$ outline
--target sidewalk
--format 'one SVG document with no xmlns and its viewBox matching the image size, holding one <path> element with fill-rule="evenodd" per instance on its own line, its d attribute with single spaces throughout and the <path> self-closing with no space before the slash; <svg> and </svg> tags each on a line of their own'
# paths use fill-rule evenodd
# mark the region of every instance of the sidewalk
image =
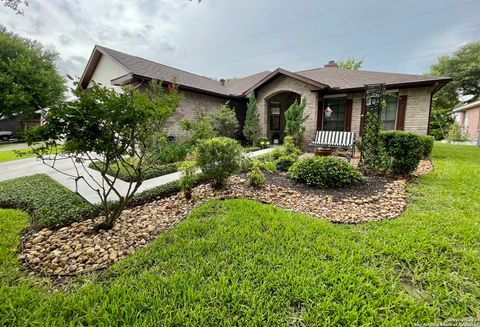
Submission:
<svg viewBox="0 0 480 327">
<path fill-rule="evenodd" d="M 97 192 L 87 185 L 89 184 L 95 187 L 97 183 L 101 183 L 102 178 L 99 172 L 90 168 L 86 168 L 87 172 L 80 171 L 81 175 L 85 175 L 85 180 L 79 180 L 76 184 L 74 179 L 60 172 L 76 175 L 76 168 L 72 161 L 66 159 L 57 161 L 56 165 L 57 171 L 42 163 L 41 160 L 34 158 L 28 158 L 2 163 L 0 163 L 0 181 L 37 174 L 45 174 L 74 192 L 77 192 L 89 202 L 95 204 L 100 203 L 100 198 Z M 180 179 L 180 173 L 176 172 L 171 174 L 161 176 L 144 181 L 140 187 L 137 193 Z M 128 189 L 129 183 L 117 179 L 115 186 L 121 194 L 125 194 Z M 273 150 L 273 148 L 269 148 L 252 152 L 245 154 L 249 158 L 266 154 Z M 115 200 L 119 198 L 112 193 L 108 200 Z M 90 173 L 93 179 L 88 176 Z"/>
</svg>

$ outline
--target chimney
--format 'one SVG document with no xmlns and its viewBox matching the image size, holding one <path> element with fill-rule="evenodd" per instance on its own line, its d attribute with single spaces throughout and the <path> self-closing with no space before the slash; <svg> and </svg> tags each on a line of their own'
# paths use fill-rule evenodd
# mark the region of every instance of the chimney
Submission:
<svg viewBox="0 0 480 327">
<path fill-rule="evenodd" d="M 331 60 L 326 64 L 324 65 L 325 69 L 327 67 L 332 67 L 339 68 L 338 64 L 333 60 Z"/>
<path fill-rule="evenodd" d="M 225 86 L 225 79 L 221 78 L 223 79 L 220 79 L 220 84 L 223 86 Z"/>
</svg>

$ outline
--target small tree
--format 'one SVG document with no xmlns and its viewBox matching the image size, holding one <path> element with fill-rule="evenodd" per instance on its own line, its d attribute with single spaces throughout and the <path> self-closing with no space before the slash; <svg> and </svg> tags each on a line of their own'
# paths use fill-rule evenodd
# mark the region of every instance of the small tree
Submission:
<svg viewBox="0 0 480 327">
<path fill-rule="evenodd" d="M 181 176 L 179 181 L 179 185 L 181 189 L 184 193 L 186 200 L 190 200 L 192 196 L 192 190 L 194 186 L 197 179 L 196 168 L 196 162 L 192 161 L 184 161 L 180 167 Z"/>
<path fill-rule="evenodd" d="M 218 132 L 219 136 L 231 137 L 238 129 L 239 125 L 238 121 L 236 117 L 235 111 L 227 105 L 225 104 L 221 106 L 220 110 L 210 115 L 212 125 L 214 129 Z"/>
<path fill-rule="evenodd" d="M 309 115 L 304 116 L 304 112 L 306 104 L 306 98 L 304 97 L 299 104 L 297 100 L 289 107 L 285 113 L 285 118 L 286 122 L 285 129 L 285 134 L 292 137 L 294 143 L 298 148 L 302 148 L 304 141 L 305 126 L 304 125 L 305 121 L 307 120 Z"/>
<path fill-rule="evenodd" d="M 113 90 L 95 83 L 85 91 L 75 82 L 76 89 L 71 89 L 77 100 L 61 103 L 52 107 L 48 115 L 47 123 L 32 130 L 27 134 L 27 141 L 34 151 L 46 164 L 72 178 L 78 183 L 81 180 L 99 195 L 101 202 L 100 210 L 104 220 L 100 222 L 93 220 L 95 230 L 112 228 L 115 220 L 119 217 L 123 209 L 139 188 L 150 165 L 147 154 L 156 141 L 155 136 L 168 117 L 173 114 L 180 99 L 176 90 L 166 93 L 159 82 L 152 82 L 146 90 L 141 92 L 132 88 L 125 88 L 123 93 L 118 93 Z M 125 167 L 130 181 L 127 190 L 122 192 L 115 183 L 121 166 Z M 70 160 L 75 167 L 77 173 L 70 173 L 59 170 L 56 164 L 58 160 Z M 93 176 L 86 167 L 93 165 L 100 172 L 101 178 Z M 56 145 L 63 142 L 64 153 L 60 154 L 54 149 Z M 32 146 L 34 141 L 47 140 L 44 145 L 37 147 Z M 112 203 L 110 199 L 112 194 L 117 195 L 118 201 Z M 106 172 L 118 170 L 112 177 Z"/>
<path fill-rule="evenodd" d="M 246 139 L 251 142 L 252 145 L 256 144 L 256 142 L 261 132 L 260 119 L 256 104 L 256 100 L 254 92 L 251 92 L 247 105 L 247 109 L 244 127 L 243 129 L 243 133 Z"/>
</svg>

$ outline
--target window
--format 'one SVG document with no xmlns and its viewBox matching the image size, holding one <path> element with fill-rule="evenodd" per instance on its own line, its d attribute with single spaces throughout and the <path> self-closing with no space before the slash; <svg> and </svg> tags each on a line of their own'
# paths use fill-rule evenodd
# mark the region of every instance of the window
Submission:
<svg viewBox="0 0 480 327">
<path fill-rule="evenodd" d="M 386 106 L 382 111 L 382 119 L 384 126 L 384 130 L 394 130 L 396 127 L 397 106 L 398 98 L 398 93 L 390 93 L 387 97 L 386 102 Z"/>
<path fill-rule="evenodd" d="M 280 121 L 281 117 L 280 116 L 281 110 L 280 103 L 276 102 L 272 102 L 271 104 L 270 102 L 271 109 L 270 107 L 271 112 L 270 119 L 270 130 L 275 131 L 279 131 L 280 129 Z"/>
<path fill-rule="evenodd" d="M 324 98 L 323 121 L 323 130 L 328 131 L 344 131 L 345 127 L 346 99 L 347 101 L 346 97 L 337 97 L 333 98 Z M 328 118 L 328 114 L 326 115 L 325 109 L 329 107 L 332 111 L 331 114 Z"/>
</svg>

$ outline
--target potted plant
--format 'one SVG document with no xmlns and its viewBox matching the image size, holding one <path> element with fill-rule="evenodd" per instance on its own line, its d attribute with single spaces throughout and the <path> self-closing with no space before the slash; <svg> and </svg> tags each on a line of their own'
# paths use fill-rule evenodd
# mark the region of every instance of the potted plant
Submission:
<svg viewBox="0 0 480 327">
<path fill-rule="evenodd" d="M 314 154 L 317 156 L 330 156 L 334 151 L 334 149 L 328 148 L 317 148 L 314 150 Z"/>
</svg>

